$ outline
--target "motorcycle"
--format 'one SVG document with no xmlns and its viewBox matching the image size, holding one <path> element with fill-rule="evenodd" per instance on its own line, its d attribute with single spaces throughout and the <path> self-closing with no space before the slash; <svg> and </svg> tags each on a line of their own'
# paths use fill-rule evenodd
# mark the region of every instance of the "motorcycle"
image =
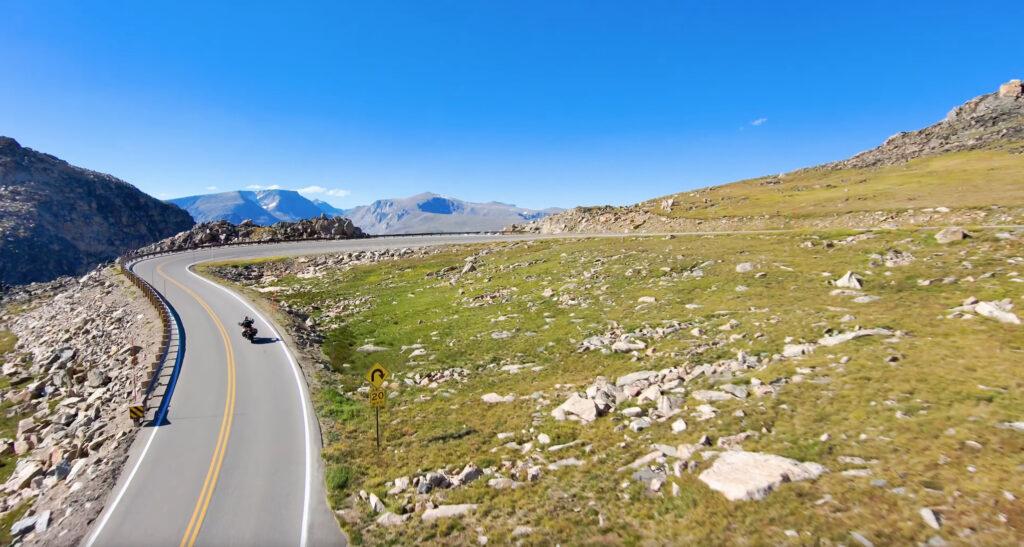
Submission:
<svg viewBox="0 0 1024 547">
<path fill-rule="evenodd" d="M 250 318 L 246 317 L 239 325 L 243 328 L 242 332 L 242 336 L 251 343 L 255 343 L 255 338 L 257 334 L 258 330 L 254 325 L 254 321 Z"/>
</svg>

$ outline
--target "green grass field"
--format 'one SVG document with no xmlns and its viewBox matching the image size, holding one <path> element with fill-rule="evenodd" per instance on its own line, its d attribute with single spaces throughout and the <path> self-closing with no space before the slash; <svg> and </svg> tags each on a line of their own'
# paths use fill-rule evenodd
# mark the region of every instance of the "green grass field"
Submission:
<svg viewBox="0 0 1024 547">
<path fill-rule="evenodd" d="M 994 204 L 1005 206 L 1023 206 L 1024 199 L 1024 145 L 1012 143 L 997 148 L 944 154 L 916 159 L 901 165 L 867 169 L 829 170 L 814 168 L 797 171 L 778 177 L 764 177 L 663 197 L 640 204 L 653 212 L 664 216 L 703 219 L 722 217 L 769 215 L 793 218 L 819 216 L 863 211 L 896 210 L 945 206 L 961 208 L 985 207 Z M 670 213 L 661 209 L 660 202 L 671 197 L 676 202 Z"/>
<path fill-rule="evenodd" d="M 17 431 L 17 424 L 25 415 L 12 414 L 12 405 L 9 401 L 5 401 L 0 404 L 0 438 L 14 438 Z M 0 365 L 5 364 L 5 358 L 11 354 L 17 342 L 17 337 L 11 332 L 4 330 L 0 330 Z M 5 481 L 9 478 L 19 457 L 13 454 L 0 455 L 0 482 Z M 0 387 L 8 388 L 10 381 L 6 376 L 0 376 Z M 6 526 L 9 530 L 10 523 Z M 27 509 L 27 505 L 22 511 Z"/>
<path fill-rule="evenodd" d="M 986 301 L 1007 298 L 1024 308 L 1020 240 L 999 240 L 990 232 L 944 247 L 925 232 L 891 231 L 843 244 L 848 232 L 546 241 L 455 248 L 437 255 L 331 272 L 317 280 L 287 276 L 273 283 L 285 290 L 259 295 L 307 311 L 328 330 L 323 348 L 335 371 L 321 373 L 314 401 L 323 424 L 329 496 L 335 509 L 356 508 L 357 522 L 344 525 L 357 543 L 407 544 L 418 540 L 474 545 L 482 534 L 498 544 L 519 541 L 529 544 L 852 544 L 851 531 L 879 544 L 916 544 L 932 537 L 983 544 L 1016 544 L 1024 535 L 1024 498 L 1024 434 L 997 424 L 1024 419 L 1024 328 L 984 319 L 947 319 L 948 310 L 972 295 Z M 698 404 L 688 393 L 711 386 L 705 378 L 687 384 L 686 432 L 672 433 L 668 421 L 634 434 L 616 413 L 587 424 L 554 421 L 549 411 L 602 374 L 612 380 L 631 371 L 697 365 L 735 356 L 740 351 L 766 358 L 765 365 L 730 381 L 780 381 L 777 395 L 716 403 L 717 417 L 703 422 L 689 416 Z M 649 452 L 652 443 L 695 443 L 703 434 L 715 439 L 745 431 L 757 432 L 742 447 L 820 463 L 831 470 L 816 481 L 785 484 L 762 501 L 730 502 L 696 478 L 709 464 L 696 456 L 697 466 L 654 494 L 616 469 Z M 523 461 L 548 462 L 570 457 L 581 459 L 583 466 L 544 471 L 539 480 L 511 490 L 493 490 L 484 480 L 423 496 L 387 496 L 387 481 L 441 468 L 456 472 L 470 462 L 509 477 L 508 469 Z M 636 355 L 576 351 L 580 340 L 606 332 L 613 321 L 627 331 L 672 320 L 684 322 L 685 330 L 648 344 L 654 350 Z M 435 503 L 478 503 L 479 509 L 469 516 L 423 524 L 416 514 L 402 526 L 383 528 L 356 495 L 361 489 L 378 494 L 391 511 L 401 512 L 428 498 Z M 788 341 L 814 341 L 829 330 L 846 331 L 858 326 L 903 332 L 898 341 L 866 336 L 797 360 L 770 360 Z M 398 382 L 382 416 L 385 450 L 375 450 L 372 412 L 362 392 L 364 371 L 376 361 L 387 366 Z M 875 301 L 861 305 L 830 293 L 829 281 L 850 270 L 860 273 Z M 468 369 L 468 377 L 433 387 L 405 385 L 404 376 L 455 367 Z M 482 251 L 476 270 L 453 283 L 437 274 Z M 368 308 L 337 320 L 327 317 L 332 305 L 369 296 Z M 895 248 L 917 258 L 909 265 L 889 268 L 872 258 Z M 940 531 L 928 528 L 917 513 L 921 507 L 933 508 L 943 519 Z M 557 444 L 579 441 L 577 445 L 552 454 L 535 442 L 541 432 Z M 488 405 L 480 400 L 486 392 L 516 395 L 514 402 Z M 369 342 L 390 349 L 369 355 L 355 350 Z M 535 444 L 525 452 L 501 447 L 510 441 Z M 870 476 L 845 476 L 842 471 L 869 468 Z M 516 526 L 531 526 L 532 533 L 513 539 Z M 736 273 L 739 262 L 754 263 L 754 272 Z M 413 344 L 422 344 L 427 354 L 410 359 Z M 954 279 L 920 286 L 919 279 Z M 847 456 L 875 463 L 850 465 Z M 513 375 L 506 365 L 527 365 Z M 643 296 L 655 296 L 655 303 L 638 303 Z"/>
<path fill-rule="evenodd" d="M 4 330 L 0 330 L 0 359 L 2 359 L 4 355 L 12 351 L 17 341 L 16 336 L 11 332 Z"/>
</svg>

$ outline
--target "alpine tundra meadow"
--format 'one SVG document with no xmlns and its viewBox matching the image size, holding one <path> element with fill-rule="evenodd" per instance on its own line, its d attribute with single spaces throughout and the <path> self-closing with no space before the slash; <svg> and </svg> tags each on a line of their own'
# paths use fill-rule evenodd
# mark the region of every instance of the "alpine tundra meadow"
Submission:
<svg viewBox="0 0 1024 547">
<path fill-rule="evenodd" d="M 0 24 L 0 402 L 0 543 L 19 546 L 674 545 L 1024 545 L 1024 68 L 1018 43 L 1024 4 L 999 1 L 980 6 L 950 1 L 845 5 L 664 2 L 454 2 L 144 3 L 43 1 L 5 5 Z"/>
</svg>

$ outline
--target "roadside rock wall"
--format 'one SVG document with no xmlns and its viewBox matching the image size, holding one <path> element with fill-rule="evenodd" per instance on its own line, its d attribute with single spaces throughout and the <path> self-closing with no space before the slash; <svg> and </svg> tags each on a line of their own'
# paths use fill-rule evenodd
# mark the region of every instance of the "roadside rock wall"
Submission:
<svg viewBox="0 0 1024 547">
<path fill-rule="evenodd" d="M 13 351 L 1 357 L 3 377 L 11 384 L 0 391 L 7 414 L 20 419 L 13 438 L 0 439 L 0 454 L 9 459 L 14 471 L 0 489 L 0 512 L 29 508 L 12 530 L 17 542 L 29 545 L 78 545 L 102 508 L 119 475 L 137 430 L 126 415 L 133 390 L 144 389 L 145 376 L 143 365 L 154 360 L 159 349 L 161 326 L 158 316 L 140 292 L 113 267 L 96 270 L 79 279 L 64 278 L 54 282 L 16 288 L 0 302 L 0 328 L 12 331 L 19 339 Z M 133 353 L 139 365 L 133 369 Z"/>
</svg>

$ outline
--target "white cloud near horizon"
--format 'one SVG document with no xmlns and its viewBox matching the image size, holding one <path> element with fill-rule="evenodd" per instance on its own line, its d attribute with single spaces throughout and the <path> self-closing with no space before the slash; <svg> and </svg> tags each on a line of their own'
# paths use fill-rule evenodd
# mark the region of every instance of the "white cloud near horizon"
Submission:
<svg viewBox="0 0 1024 547">
<path fill-rule="evenodd" d="M 332 189 L 317 185 L 313 185 L 301 188 L 296 191 L 303 194 L 317 194 L 340 198 L 350 196 L 352 191 L 344 189 Z"/>
<path fill-rule="evenodd" d="M 210 185 L 212 186 L 207 186 L 206 185 L 205 190 L 210 191 L 214 191 L 218 190 L 218 187 L 216 186 Z"/>
<path fill-rule="evenodd" d="M 764 117 L 760 117 L 750 122 L 750 125 L 757 127 L 762 125 L 768 121 L 768 119 Z"/>
</svg>

